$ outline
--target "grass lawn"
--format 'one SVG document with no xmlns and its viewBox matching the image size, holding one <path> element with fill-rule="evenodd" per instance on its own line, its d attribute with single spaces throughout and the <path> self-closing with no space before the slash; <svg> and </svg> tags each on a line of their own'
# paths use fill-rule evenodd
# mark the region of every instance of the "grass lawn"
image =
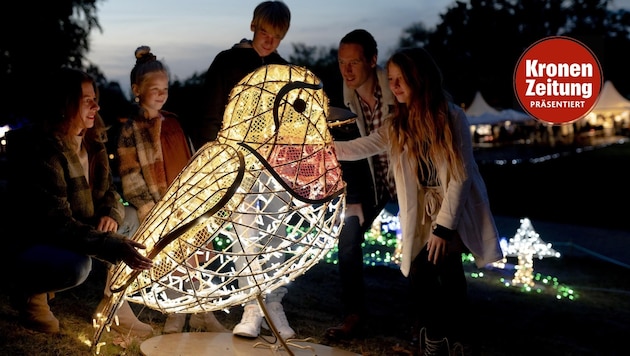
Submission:
<svg viewBox="0 0 630 356">
<path fill-rule="evenodd" d="M 612 145 L 602 148 L 588 150 L 537 163 L 528 162 L 512 165 L 504 165 L 484 164 L 479 166 L 487 186 L 493 212 L 498 215 L 519 217 L 527 216 L 533 219 L 596 227 L 629 229 L 628 218 L 630 198 L 630 175 L 626 172 L 630 164 L 630 143 Z"/>
<path fill-rule="evenodd" d="M 564 256 L 535 261 L 535 269 L 542 277 L 532 290 L 506 286 L 504 282 L 511 279 L 514 271 L 509 269 L 479 269 L 470 263 L 466 263 L 471 307 L 475 317 L 461 322 L 467 324 L 476 337 L 482 355 L 627 355 L 626 339 L 630 332 L 630 269 L 588 257 Z M 630 144 L 622 144 L 588 151 L 534 164 L 526 163 L 515 165 L 481 165 L 480 169 L 487 184 L 493 210 L 496 215 L 547 221 L 580 226 L 628 230 L 629 175 L 625 172 L 630 163 Z M 406 297 L 406 281 L 397 269 L 383 266 L 366 267 L 366 280 L 369 296 L 370 319 L 363 337 L 344 342 L 332 343 L 323 338 L 325 329 L 340 322 L 339 280 L 336 265 L 322 261 L 291 284 L 284 303 L 289 322 L 301 338 L 312 337 L 313 341 L 364 355 L 408 355 L 409 326 L 407 318 L 409 301 Z M 101 297 L 104 271 L 97 265 L 91 277 L 82 286 L 60 293 L 51 302 L 51 308 L 62 324 L 62 334 L 54 336 L 31 332 L 19 325 L 16 312 L 10 307 L 6 293 L 0 293 L 0 355 L 88 355 L 90 350 L 82 341 L 92 337 L 91 315 Z M 138 305 L 132 305 L 141 319 L 153 325 L 156 335 L 160 334 L 165 318 L 163 314 Z M 102 350 L 101 355 L 140 355 L 139 344 L 134 344 L 126 349 L 111 345 Z M 242 307 L 233 307 L 230 314 L 216 312 L 217 317 L 230 329 L 239 321 Z M 574 298 L 559 297 L 559 289 L 573 291 Z M 551 284 L 543 283 L 544 278 L 551 280 Z"/>
</svg>

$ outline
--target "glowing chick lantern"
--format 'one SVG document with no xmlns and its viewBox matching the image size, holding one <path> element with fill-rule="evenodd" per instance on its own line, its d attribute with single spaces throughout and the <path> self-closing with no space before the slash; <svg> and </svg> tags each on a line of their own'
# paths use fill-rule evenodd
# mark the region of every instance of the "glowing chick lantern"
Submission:
<svg viewBox="0 0 630 356">
<path fill-rule="evenodd" d="M 195 313 L 222 310 L 257 298 L 262 307 L 261 296 L 303 274 L 323 257 L 335 245 L 341 226 L 345 203 L 345 187 L 334 151 L 327 121 L 328 101 L 319 79 L 306 68 L 290 65 L 266 65 L 247 75 L 232 90 L 217 140 L 201 147 L 170 187 L 161 201 L 157 204 L 132 238 L 146 245 L 145 254 L 154 261 L 154 268 L 142 272 L 134 271 L 122 264 L 115 265 L 111 286 L 112 300 L 101 309 L 94 322 L 96 330 L 91 346 L 97 353 L 102 335 L 115 320 L 114 312 L 123 299 L 142 304 L 165 313 Z"/>
</svg>

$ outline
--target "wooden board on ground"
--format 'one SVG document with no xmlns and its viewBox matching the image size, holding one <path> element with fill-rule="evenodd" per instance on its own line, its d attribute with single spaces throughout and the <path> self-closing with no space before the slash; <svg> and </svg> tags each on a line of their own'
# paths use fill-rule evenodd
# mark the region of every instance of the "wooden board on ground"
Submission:
<svg viewBox="0 0 630 356">
<path fill-rule="evenodd" d="M 184 356 L 212 355 L 233 356 L 256 356 L 279 355 L 291 355 L 283 347 L 281 343 L 271 344 L 260 338 L 250 339 L 235 336 L 231 333 L 199 332 L 191 332 L 189 333 L 178 333 L 161 335 L 148 339 L 141 344 L 140 349 L 143 356 L 169 356 L 173 355 Z M 360 356 L 358 354 L 318 344 L 296 340 L 292 340 L 287 343 L 291 352 L 296 356 Z"/>
</svg>

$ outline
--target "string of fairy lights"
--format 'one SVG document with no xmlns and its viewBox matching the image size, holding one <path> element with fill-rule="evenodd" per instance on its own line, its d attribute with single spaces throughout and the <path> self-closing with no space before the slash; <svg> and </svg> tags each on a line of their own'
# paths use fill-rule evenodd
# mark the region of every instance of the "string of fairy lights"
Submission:
<svg viewBox="0 0 630 356">
<path fill-rule="evenodd" d="M 505 256 L 502 260 L 487 266 L 483 269 L 477 269 L 474 265 L 474 257 L 470 253 L 462 254 L 462 259 L 465 265 L 473 270 L 468 273 L 471 278 L 476 279 L 488 278 L 489 271 L 502 272 L 496 280 L 503 286 L 516 289 L 522 292 L 543 295 L 551 295 L 560 300 L 574 300 L 579 297 L 574 289 L 561 283 L 556 277 L 534 271 L 534 263 L 536 259 L 541 260 L 545 258 L 560 258 L 561 254 L 553 249 L 552 245 L 543 241 L 535 230 L 529 218 L 522 218 L 520 226 L 513 237 L 509 239 L 503 238 L 500 243 Z M 364 266 L 386 266 L 394 268 L 399 268 L 401 255 L 400 246 L 400 224 L 397 216 L 384 210 L 375 220 L 371 228 L 365 235 L 365 240 L 362 246 L 364 253 Z M 327 263 L 337 264 L 338 248 L 334 247 L 327 254 L 323 260 Z M 503 276 L 514 271 L 512 278 Z M 516 260 L 516 264 L 508 263 L 512 260 Z"/>
</svg>

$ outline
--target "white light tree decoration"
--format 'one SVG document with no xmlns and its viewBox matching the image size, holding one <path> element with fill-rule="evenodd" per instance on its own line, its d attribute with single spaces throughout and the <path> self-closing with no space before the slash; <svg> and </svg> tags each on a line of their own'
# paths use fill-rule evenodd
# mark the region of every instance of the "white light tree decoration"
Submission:
<svg viewBox="0 0 630 356">
<path fill-rule="evenodd" d="M 389 247 L 393 244 L 393 251 L 389 254 L 384 254 L 383 256 L 379 256 L 380 262 L 371 257 L 372 263 L 373 264 L 377 262 L 400 265 L 402 258 L 402 238 L 400 226 L 400 222 L 398 214 L 394 215 L 386 209 L 384 207 L 372 223 L 370 231 L 365 233 L 366 242 L 368 242 L 372 239 L 375 239 L 378 244 Z M 393 233 L 396 237 L 396 241 L 385 241 L 386 237 L 389 233 Z"/>
<path fill-rule="evenodd" d="M 534 258 L 542 259 L 546 257 L 560 257 L 560 254 L 552 248 L 550 243 L 545 243 L 534 229 L 530 219 L 524 218 L 520 220 L 521 224 L 516 233 L 509 241 L 506 246 L 502 244 L 504 255 L 503 264 L 507 263 L 507 257 L 517 257 L 519 263 L 515 267 L 516 271 L 512 280 L 512 285 L 520 285 L 532 287 L 535 285 L 533 264 Z"/>
<path fill-rule="evenodd" d="M 142 304 L 165 313 L 195 313 L 221 310 L 257 299 L 263 312 L 267 315 L 261 296 L 293 280 L 317 263 L 335 244 L 342 224 L 345 205 L 345 187 L 328 128 L 328 101 L 319 79 L 306 68 L 289 65 L 266 65 L 249 74 L 233 88 L 225 112 L 222 129 L 216 141 L 204 145 L 192 158 L 132 238 L 148 247 L 144 252 L 154 263 L 154 268 L 142 272 L 134 271 L 122 263 L 115 266 L 111 283 L 112 298 L 97 314 L 92 348 L 98 353 L 101 336 L 115 320 L 115 312 L 123 299 Z M 280 338 L 274 326 L 268 321 L 269 326 L 288 351 L 285 341 Z"/>
</svg>

